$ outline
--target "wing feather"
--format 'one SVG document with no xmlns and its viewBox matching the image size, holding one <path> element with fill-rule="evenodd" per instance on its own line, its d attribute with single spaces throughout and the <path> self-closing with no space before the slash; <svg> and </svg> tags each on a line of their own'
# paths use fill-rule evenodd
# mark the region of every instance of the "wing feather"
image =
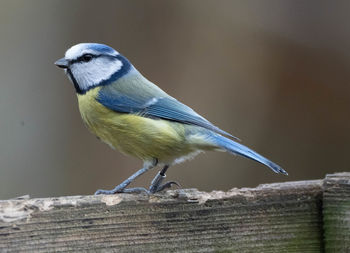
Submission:
<svg viewBox="0 0 350 253">
<path fill-rule="evenodd" d="M 137 114 L 146 117 L 164 119 L 177 122 L 199 126 L 215 132 L 235 138 L 237 138 L 217 127 L 190 108 L 172 97 L 167 95 L 166 93 L 161 93 L 157 96 L 144 95 L 140 89 L 135 95 L 131 92 L 124 92 L 115 87 L 113 88 L 107 86 L 102 88 L 99 92 L 97 99 L 101 104 L 110 109 L 117 112 Z"/>
</svg>

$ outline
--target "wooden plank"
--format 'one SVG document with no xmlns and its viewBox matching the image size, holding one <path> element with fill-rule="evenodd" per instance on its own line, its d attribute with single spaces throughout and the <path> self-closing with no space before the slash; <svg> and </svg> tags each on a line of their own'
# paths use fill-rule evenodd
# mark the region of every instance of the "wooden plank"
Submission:
<svg viewBox="0 0 350 253">
<path fill-rule="evenodd" d="M 175 190 L 150 196 L 146 195 L 119 194 L 111 196 L 78 196 L 38 199 L 24 199 L 0 201 L 0 252 L 108 252 L 253 252 L 323 252 L 321 202 L 323 181 L 315 180 L 264 185 L 251 189 L 233 189 L 227 192 L 214 191 L 210 193 L 200 192 L 194 189 Z"/>
<path fill-rule="evenodd" d="M 337 173 L 339 174 L 327 175 L 324 181 L 323 217 L 324 221 L 325 245 L 326 252 L 350 252 L 350 173 Z"/>
</svg>

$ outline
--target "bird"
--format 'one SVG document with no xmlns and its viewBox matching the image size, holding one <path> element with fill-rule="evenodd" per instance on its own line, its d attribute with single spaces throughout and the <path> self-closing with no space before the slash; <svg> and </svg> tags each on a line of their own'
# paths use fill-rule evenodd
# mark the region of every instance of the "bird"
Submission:
<svg viewBox="0 0 350 253">
<path fill-rule="evenodd" d="M 141 74 L 127 58 L 108 45 L 96 43 L 80 43 L 69 48 L 65 53 L 64 57 L 56 61 L 55 65 L 63 69 L 74 86 L 81 116 L 87 128 L 103 142 L 127 155 L 137 157 L 143 161 L 143 167 L 135 173 L 111 190 L 97 190 L 94 194 L 138 193 L 143 192 L 153 194 L 179 184 L 175 181 L 164 182 L 168 168 L 192 158 L 202 152 L 209 151 L 224 151 L 254 160 L 270 168 L 273 172 L 288 175 L 284 169 L 275 163 L 240 143 L 239 139 L 222 130 L 187 106 L 168 94 Z M 127 188 L 135 179 L 158 165 L 161 169 L 155 176 L 148 189 L 140 187 L 132 188 Z"/>
</svg>

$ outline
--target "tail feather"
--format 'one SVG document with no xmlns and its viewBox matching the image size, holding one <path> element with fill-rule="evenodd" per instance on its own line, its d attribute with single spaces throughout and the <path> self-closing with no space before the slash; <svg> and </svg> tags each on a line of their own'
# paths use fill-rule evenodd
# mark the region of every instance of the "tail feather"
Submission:
<svg viewBox="0 0 350 253">
<path fill-rule="evenodd" d="M 249 158 L 258 162 L 265 165 L 271 169 L 276 173 L 280 173 L 286 175 L 288 175 L 288 173 L 278 165 L 269 160 L 251 149 L 245 146 L 225 137 L 220 135 L 215 135 L 214 137 L 214 141 L 218 146 L 231 153 L 239 155 L 244 157 Z"/>
</svg>

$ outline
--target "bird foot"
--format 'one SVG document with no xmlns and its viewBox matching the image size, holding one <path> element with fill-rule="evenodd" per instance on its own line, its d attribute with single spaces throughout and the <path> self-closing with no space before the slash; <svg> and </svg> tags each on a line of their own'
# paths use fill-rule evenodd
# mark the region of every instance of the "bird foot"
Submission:
<svg viewBox="0 0 350 253">
<path fill-rule="evenodd" d="M 179 183 L 175 181 L 169 181 L 163 184 L 162 183 L 166 176 L 164 173 L 165 172 L 163 168 L 163 170 L 159 172 L 158 173 L 152 181 L 150 186 L 149 188 L 149 192 L 152 194 L 158 192 L 165 190 L 163 189 L 171 188 L 172 185 L 176 185 L 179 187 L 181 187 Z"/>
<path fill-rule="evenodd" d="M 96 191 L 94 195 L 111 195 L 119 193 L 141 193 L 152 194 L 163 191 L 163 190 L 171 188 L 174 184 L 175 185 L 180 188 L 181 188 L 181 186 L 178 182 L 174 181 L 169 181 L 161 185 L 157 185 L 156 187 L 150 187 L 150 190 L 145 189 L 147 188 L 140 187 L 130 188 L 126 188 L 118 190 L 115 189 L 111 190 L 102 190 L 100 189 Z"/>
<path fill-rule="evenodd" d="M 131 188 L 117 189 L 117 186 L 115 189 L 111 190 L 97 190 L 94 195 L 99 195 L 103 194 L 106 195 L 110 195 L 118 193 L 145 193 L 149 194 L 149 191 L 146 189 L 142 187 Z"/>
<path fill-rule="evenodd" d="M 146 167 L 140 170 L 122 183 L 111 190 L 97 190 L 94 195 L 102 195 L 100 194 L 110 195 L 118 193 L 142 193 L 153 194 L 164 190 L 170 188 L 174 185 L 179 186 L 177 187 L 181 188 L 180 184 L 178 182 L 174 181 L 169 181 L 162 184 L 166 176 L 165 174 L 167 170 L 170 167 L 167 165 L 165 166 L 164 166 L 162 170 L 158 172 L 158 173 L 152 181 L 150 186 L 148 190 L 144 188 L 139 187 L 135 188 L 126 188 L 134 179 L 135 178 L 140 175 L 147 171 L 150 168 Z"/>
</svg>

